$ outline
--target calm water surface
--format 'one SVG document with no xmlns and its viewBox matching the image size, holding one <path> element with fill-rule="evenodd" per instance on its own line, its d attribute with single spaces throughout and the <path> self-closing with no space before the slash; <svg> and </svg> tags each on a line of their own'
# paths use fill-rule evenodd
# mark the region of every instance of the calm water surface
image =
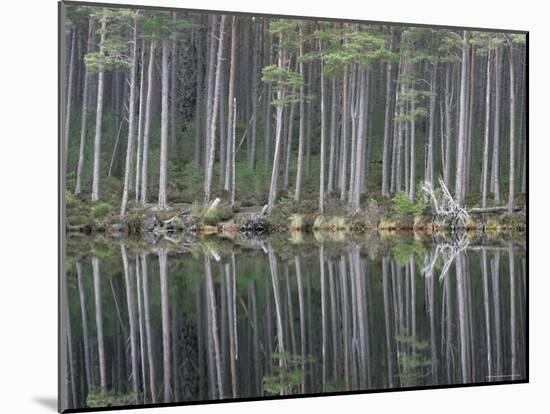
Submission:
<svg viewBox="0 0 550 414">
<path fill-rule="evenodd" d="M 219 238 L 167 239 L 69 236 L 67 243 L 66 295 L 68 299 L 66 373 L 67 405 L 74 408 L 283 395 L 522 380 L 526 377 L 526 262 L 524 241 L 497 242 L 458 240 L 420 241 L 408 236 L 386 239 L 294 234 L 258 239 L 223 240 Z"/>
</svg>

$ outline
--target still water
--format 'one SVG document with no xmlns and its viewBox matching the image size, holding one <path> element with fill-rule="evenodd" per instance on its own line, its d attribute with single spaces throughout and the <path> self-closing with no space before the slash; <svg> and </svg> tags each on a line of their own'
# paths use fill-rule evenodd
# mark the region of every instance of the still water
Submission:
<svg viewBox="0 0 550 414">
<path fill-rule="evenodd" d="M 527 285 L 525 241 L 503 241 L 471 240 L 465 237 L 448 240 L 419 240 L 411 236 L 384 238 L 377 236 L 355 237 L 289 234 L 258 239 L 245 237 L 227 241 L 216 237 L 187 240 L 68 235 L 65 316 L 67 330 L 66 377 L 62 384 L 66 389 L 66 407 L 77 408 L 351 391 L 456 384 L 519 381 L 526 379 L 526 291 Z"/>
</svg>

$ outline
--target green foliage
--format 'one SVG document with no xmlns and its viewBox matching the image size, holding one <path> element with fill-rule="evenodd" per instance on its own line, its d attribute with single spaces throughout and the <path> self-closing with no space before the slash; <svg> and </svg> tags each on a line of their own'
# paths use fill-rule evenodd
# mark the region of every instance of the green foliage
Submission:
<svg viewBox="0 0 550 414">
<path fill-rule="evenodd" d="M 423 244 L 419 241 L 415 241 L 407 242 L 401 239 L 399 239 L 393 247 L 393 255 L 395 259 L 399 264 L 403 266 L 407 264 L 412 256 L 421 257 L 425 254 L 425 248 Z"/>
<path fill-rule="evenodd" d="M 211 207 L 211 204 L 202 205 L 195 201 L 192 206 L 192 211 L 200 217 L 202 222 L 208 225 L 214 225 L 218 223 L 221 218 L 220 209 Z"/>
<path fill-rule="evenodd" d="M 92 245 L 91 249 L 92 255 L 99 258 L 104 258 L 109 257 L 113 254 L 112 253 L 109 247 L 106 243 L 98 242 L 94 242 Z"/>
<path fill-rule="evenodd" d="M 300 355 L 288 353 L 275 353 L 271 355 L 273 360 L 272 369 L 272 375 L 263 377 L 263 383 L 264 391 L 270 394 L 275 395 L 279 394 L 283 391 L 290 391 L 292 388 L 302 384 L 305 372 L 303 366 L 306 364 L 313 363 L 315 360 L 311 357 L 303 357 Z"/>
<path fill-rule="evenodd" d="M 262 81 L 266 83 L 271 83 L 275 91 L 285 90 L 287 93 L 283 100 L 275 99 L 271 102 L 276 106 L 285 104 L 296 98 L 296 97 L 292 95 L 292 91 L 300 87 L 303 83 L 303 77 L 299 73 L 286 69 L 279 68 L 277 65 L 270 65 L 262 69 Z"/>
<path fill-rule="evenodd" d="M 110 204 L 105 202 L 103 202 L 96 205 L 91 208 L 92 214 L 94 218 L 99 219 L 104 217 L 108 214 L 110 213 L 112 208 Z"/>
<path fill-rule="evenodd" d="M 110 392 L 103 396 L 101 394 L 98 390 L 90 390 L 87 396 L 86 401 L 86 405 L 90 408 L 96 408 L 116 406 L 135 404 L 137 400 L 135 393 L 122 394 L 118 394 L 114 392 Z"/>
<path fill-rule="evenodd" d="M 394 212 L 400 215 L 422 215 L 425 209 L 425 205 L 424 201 L 422 197 L 417 197 L 415 202 L 409 198 L 407 194 L 403 192 L 398 192 L 392 200 Z"/>
<path fill-rule="evenodd" d="M 66 189 L 65 192 L 65 198 L 66 206 L 69 207 L 73 205 L 75 201 L 75 199 L 73 193 Z"/>
</svg>

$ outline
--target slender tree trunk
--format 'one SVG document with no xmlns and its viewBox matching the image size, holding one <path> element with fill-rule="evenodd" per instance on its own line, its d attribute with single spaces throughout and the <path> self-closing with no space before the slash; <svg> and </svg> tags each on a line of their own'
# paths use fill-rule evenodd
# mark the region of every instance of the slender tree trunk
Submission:
<svg viewBox="0 0 550 414">
<path fill-rule="evenodd" d="M 320 168 L 319 201 L 319 210 L 321 214 L 324 212 L 324 206 L 325 174 L 325 155 L 326 127 L 325 104 L 325 89 L 324 66 L 323 58 L 321 54 L 320 63 L 320 88 L 321 92 L 320 97 L 320 110 L 321 124 L 320 147 Z M 322 41 L 319 39 L 318 49 L 319 47 L 319 53 L 322 54 Z"/>
<path fill-rule="evenodd" d="M 305 107 L 304 84 L 304 65 L 302 58 L 304 53 L 303 36 L 302 28 L 300 26 L 299 33 L 299 57 L 298 62 L 299 68 L 299 72 L 302 77 L 302 83 L 300 84 L 299 95 L 299 139 L 297 159 L 297 167 L 294 200 L 299 201 L 300 200 L 302 183 L 303 169 L 304 138 Z"/>
<path fill-rule="evenodd" d="M 431 185 L 433 185 L 434 179 L 434 134 L 436 119 L 435 115 L 437 106 L 436 105 L 437 76 L 437 64 L 434 64 L 431 75 L 432 77 L 430 84 L 430 100 L 429 129 L 427 162 L 426 181 Z"/>
<path fill-rule="evenodd" d="M 231 47 L 229 84 L 228 103 L 228 108 L 233 108 L 235 93 L 235 83 L 237 68 L 237 53 L 238 31 L 238 18 L 235 16 L 232 17 Z M 231 163 L 234 151 L 233 144 L 233 139 L 234 121 L 232 113 L 228 118 L 227 129 L 227 144 L 226 153 L 224 189 L 228 192 L 231 188 L 232 170 L 233 167 Z M 222 157 L 224 154 L 220 154 Z"/>
<path fill-rule="evenodd" d="M 211 196 L 211 192 L 213 169 L 215 153 L 216 130 L 219 101 L 220 91 L 221 85 L 220 85 L 222 61 L 224 40 L 226 15 L 222 15 L 220 21 L 219 37 L 218 41 L 217 60 L 215 80 L 213 95 L 212 113 L 210 121 L 210 127 L 209 134 L 207 137 L 207 147 L 208 149 L 205 176 L 205 184 L 204 188 L 205 196 L 205 202 L 209 201 Z"/>
<path fill-rule="evenodd" d="M 132 162 L 134 154 L 135 125 L 136 121 L 135 117 L 136 113 L 136 78 L 137 56 L 137 42 L 138 38 L 137 17 L 134 18 L 133 36 L 133 40 L 131 52 L 131 62 L 132 66 L 130 70 L 130 90 L 128 110 L 129 114 L 128 121 L 128 133 L 126 157 L 123 192 L 122 197 L 120 215 L 122 219 L 125 214 L 129 195 L 131 175 L 133 169 Z"/>
<path fill-rule="evenodd" d="M 337 116 L 338 92 L 338 81 L 335 79 L 331 79 L 331 101 L 332 101 L 330 117 L 330 132 L 329 167 L 328 176 L 327 191 L 331 196 L 334 192 L 335 182 L 336 149 L 336 144 L 337 136 L 336 138 Z"/>
<path fill-rule="evenodd" d="M 487 67 L 486 90 L 485 121 L 484 142 L 482 164 L 482 208 L 487 208 L 488 183 L 488 168 L 490 132 L 491 96 L 492 74 L 492 58 L 493 54 L 491 49 L 488 50 Z"/>
<path fill-rule="evenodd" d="M 285 90 L 284 86 L 277 89 L 277 99 L 278 103 L 276 109 L 276 134 L 273 164 L 268 197 L 268 212 L 272 212 L 277 195 L 280 158 L 282 135 L 283 112 L 284 108 Z M 278 66 L 281 70 L 286 68 L 286 62 L 283 49 L 281 50 L 278 59 Z M 283 33 L 280 34 L 280 43 L 283 43 L 285 37 Z"/>
<path fill-rule="evenodd" d="M 339 178 L 340 196 L 340 200 L 344 202 L 346 195 L 347 184 L 348 156 L 348 136 L 349 114 L 349 100 L 348 95 L 349 79 L 348 81 L 349 73 L 349 67 L 346 63 L 344 67 L 343 81 L 342 102 L 341 132 L 340 161 L 340 174 Z"/>
<path fill-rule="evenodd" d="M 147 201 L 148 173 L 149 140 L 151 125 L 151 117 L 153 101 L 154 73 L 154 60 L 156 45 L 156 41 L 152 40 L 150 44 L 149 61 L 147 80 L 147 90 L 143 140 L 143 148 L 141 180 L 141 191 L 140 200 L 141 204 L 145 204 Z"/>
<path fill-rule="evenodd" d="M 451 145 L 452 139 L 451 135 L 452 131 L 452 110 L 451 112 L 452 96 L 450 91 L 451 89 L 451 64 L 447 64 L 446 76 L 445 83 L 445 143 L 445 162 L 443 176 L 445 184 L 450 188 L 451 180 Z"/>
<path fill-rule="evenodd" d="M 459 125 L 457 149 L 457 158 L 455 188 L 455 198 L 460 205 L 464 200 L 463 182 L 464 168 L 465 163 L 464 158 L 466 155 L 466 127 L 467 96 L 468 70 L 469 66 L 468 61 L 469 45 L 468 47 L 469 37 L 467 31 L 463 31 L 462 52 L 461 73 L 460 96 L 459 119 Z"/>
<path fill-rule="evenodd" d="M 501 120 L 501 105 L 502 83 L 502 52 L 500 48 L 495 48 L 495 104 L 493 138 L 492 170 L 492 184 L 491 188 L 494 195 L 494 200 L 497 204 L 500 200 L 499 182 L 500 178 L 500 142 Z"/>
<path fill-rule="evenodd" d="M 135 204 L 137 205 L 139 201 L 141 181 L 141 164 L 142 152 L 143 130 L 143 125 L 145 110 L 145 42 L 142 42 L 140 64 L 140 84 L 139 91 L 140 89 L 139 99 L 139 105 L 137 137 L 137 143 L 135 167 Z"/>
<path fill-rule="evenodd" d="M 168 65 L 168 56 L 169 52 L 168 45 L 168 40 L 164 39 L 162 43 L 162 88 L 161 93 L 162 97 L 161 120 L 160 164 L 159 181 L 158 206 L 159 209 L 165 209 L 167 206 L 167 175 L 168 153 L 168 119 L 169 115 L 168 100 L 169 91 L 168 87 L 169 82 Z"/>
<path fill-rule="evenodd" d="M 199 170 L 202 163 L 202 158 L 201 151 L 203 136 L 203 122 L 202 118 L 203 114 L 204 90 L 204 63 L 203 58 L 204 40 L 202 31 L 198 30 L 196 34 L 197 62 L 197 75 L 196 94 L 197 96 L 195 114 L 195 128 L 194 157 L 196 170 Z"/>
<path fill-rule="evenodd" d="M 254 171 L 256 164 L 257 131 L 258 117 L 258 97 L 259 67 L 260 51 L 259 44 L 260 40 L 258 24 L 253 25 L 254 41 L 252 53 L 253 66 L 252 71 L 252 117 L 251 132 L 248 141 L 248 167 L 250 171 Z"/>
<path fill-rule="evenodd" d="M 104 68 L 102 67 L 99 72 L 98 76 L 97 95 L 96 120 L 95 129 L 94 148 L 93 171 L 93 175 L 91 201 L 95 202 L 99 200 L 99 186 L 101 162 L 101 137 L 103 104 L 104 82 Z M 102 57 L 105 53 L 104 50 L 105 36 L 107 17 L 105 15 L 101 17 L 101 24 L 99 49 L 99 53 Z"/>
<path fill-rule="evenodd" d="M 87 127 L 88 108 L 89 104 L 90 74 L 86 66 L 84 69 L 84 81 L 82 101 L 81 126 L 80 135 L 80 143 L 75 190 L 75 194 L 80 194 L 81 190 L 81 179 L 84 162 L 84 155 Z M 89 18 L 88 25 L 88 35 L 86 52 L 89 53 L 93 50 L 94 28 L 94 23 L 92 18 Z"/>
<path fill-rule="evenodd" d="M 65 161 L 65 170 L 66 172 L 68 161 L 68 147 L 70 136 L 70 125 L 71 111 L 73 96 L 73 81 L 75 65 L 75 51 L 76 33 L 76 29 L 73 29 L 71 35 L 71 42 L 70 53 L 69 68 L 67 85 L 66 108 L 65 115 L 64 138 L 64 150 L 66 158 Z"/>
<path fill-rule="evenodd" d="M 171 38 L 171 51 L 170 74 L 170 121 L 171 143 L 172 150 L 175 149 L 177 142 L 177 120 L 176 116 L 177 100 L 177 82 L 178 80 L 177 75 L 178 59 L 177 38 L 177 34 L 176 30 L 173 30 Z M 176 25 L 176 12 L 172 11 L 172 22 Z"/>
<path fill-rule="evenodd" d="M 391 143 L 390 138 L 392 135 L 392 121 L 391 117 L 393 112 L 392 110 L 393 106 L 392 98 L 394 97 L 393 89 L 392 68 L 392 64 L 391 60 L 386 63 L 386 95 L 385 110 L 384 129 L 383 148 L 382 171 L 382 195 L 386 197 L 390 196 L 390 175 L 389 170 L 391 151 Z M 392 53 L 394 49 L 394 40 L 393 29 L 390 34 L 390 40 L 389 49 Z"/>
<path fill-rule="evenodd" d="M 510 136 L 509 151 L 510 155 L 509 168 L 509 185 L 508 208 L 508 212 L 510 215 L 513 211 L 514 203 L 515 185 L 515 99 L 515 72 L 513 56 L 513 45 L 510 40 L 509 62 L 510 90 L 509 104 L 510 106 L 510 125 L 509 130 Z"/>
<path fill-rule="evenodd" d="M 290 108 L 289 116 L 288 121 L 288 131 L 286 143 L 285 148 L 286 146 L 285 153 L 285 163 L 284 174 L 283 187 L 285 191 L 288 190 L 289 183 L 290 177 L 290 165 L 292 149 L 293 128 L 295 108 L 295 104 L 296 103 L 292 102 Z"/>
</svg>

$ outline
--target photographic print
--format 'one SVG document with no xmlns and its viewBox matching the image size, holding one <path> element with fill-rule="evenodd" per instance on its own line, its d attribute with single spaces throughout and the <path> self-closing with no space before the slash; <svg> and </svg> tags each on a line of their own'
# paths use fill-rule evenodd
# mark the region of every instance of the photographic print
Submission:
<svg viewBox="0 0 550 414">
<path fill-rule="evenodd" d="M 528 170 L 528 32 L 424 25 L 101 4 L 59 2 L 59 155 L 60 201 L 59 410 L 63 412 L 123 407 L 140 407 L 528 382 L 528 307 L 527 234 Z"/>
</svg>

